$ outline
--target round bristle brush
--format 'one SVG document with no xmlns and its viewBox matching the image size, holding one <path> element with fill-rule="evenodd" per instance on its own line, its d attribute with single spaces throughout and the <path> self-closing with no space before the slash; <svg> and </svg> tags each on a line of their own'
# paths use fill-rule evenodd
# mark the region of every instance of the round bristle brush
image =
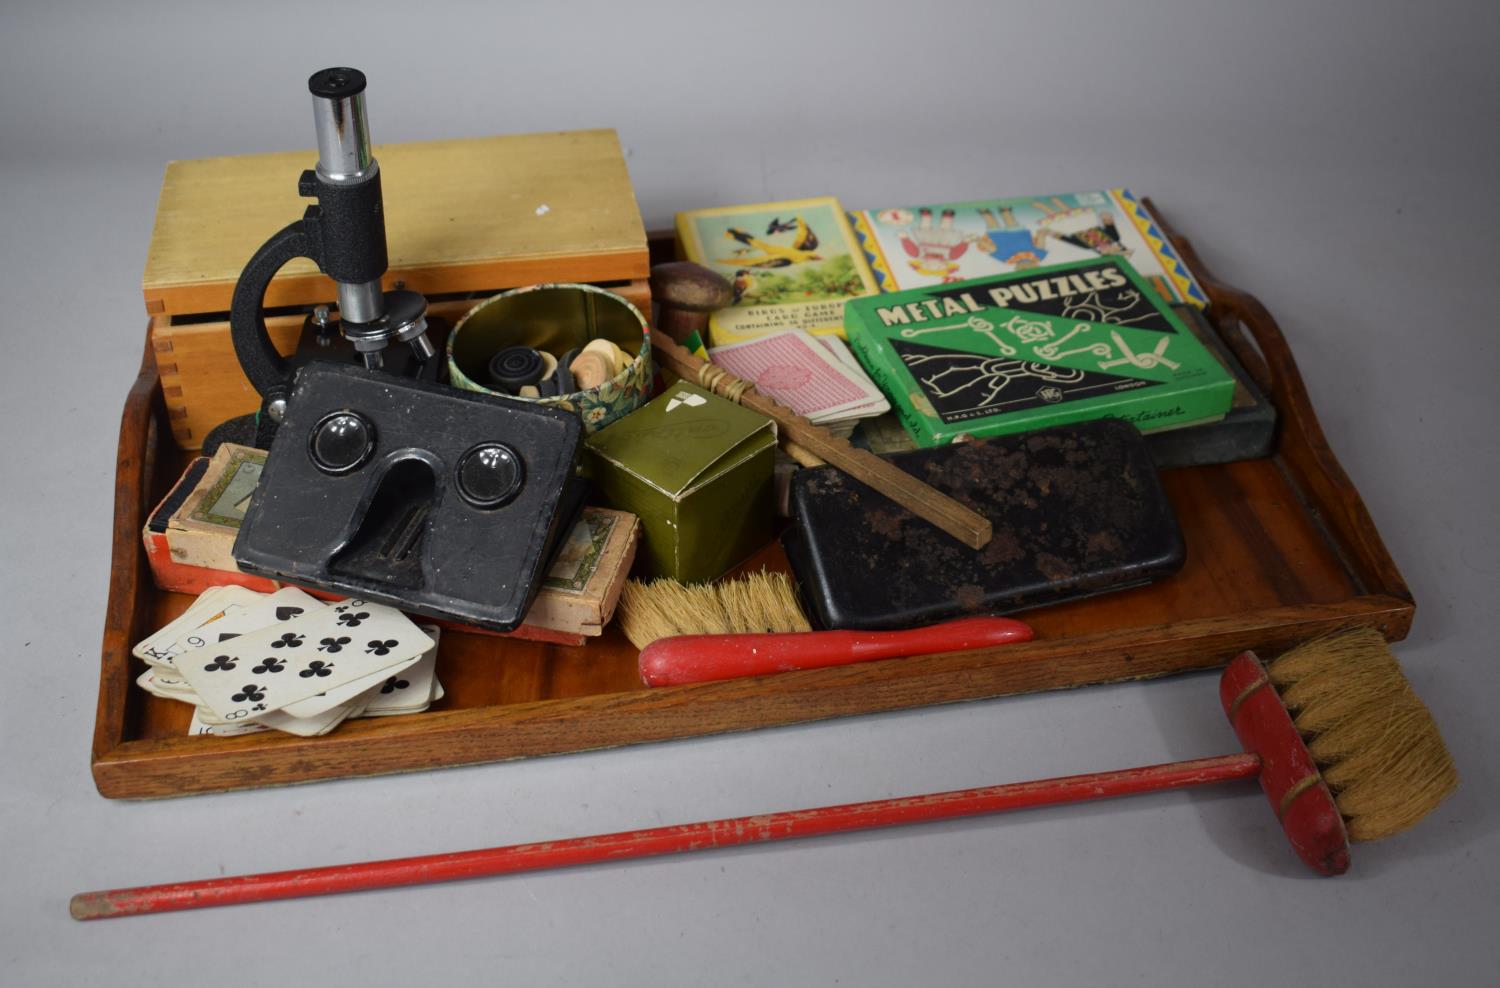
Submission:
<svg viewBox="0 0 1500 988">
<path fill-rule="evenodd" d="M 1386 837 L 1414 825 L 1457 786 L 1456 770 L 1429 713 L 1412 692 L 1380 634 L 1367 628 L 1328 635 L 1291 651 L 1266 668 L 1250 651 L 1230 662 L 1220 681 L 1220 700 L 1245 750 L 1235 754 L 1164 765 L 595 836 L 375 862 L 79 894 L 69 903 L 73 917 L 85 920 L 428 883 L 859 830 L 1175 788 L 1256 775 L 1297 854 L 1320 873 L 1335 876 L 1348 868 L 1348 841 Z"/>
<path fill-rule="evenodd" d="M 798 604 L 794 585 L 787 575 L 763 570 L 730 580 L 688 585 L 669 579 L 626 583 L 618 605 L 621 628 L 640 653 L 638 663 L 642 681 L 650 687 L 678 685 L 817 668 L 866 661 L 991 647 L 1032 640 L 1033 631 L 1022 622 L 1002 617 L 972 617 L 898 631 L 814 631 Z"/>
</svg>

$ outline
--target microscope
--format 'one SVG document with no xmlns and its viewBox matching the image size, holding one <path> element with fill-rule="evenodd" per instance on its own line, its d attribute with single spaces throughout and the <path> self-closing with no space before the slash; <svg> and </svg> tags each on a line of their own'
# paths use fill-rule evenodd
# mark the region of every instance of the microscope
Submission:
<svg viewBox="0 0 1500 988">
<path fill-rule="evenodd" d="M 319 158 L 315 168 L 304 171 L 297 182 L 300 196 L 317 199 L 300 219 L 283 228 L 262 245 L 245 267 L 233 293 L 230 317 L 232 340 L 241 366 L 263 401 L 263 412 L 274 424 L 282 421 L 294 369 L 273 347 L 264 322 L 264 299 L 267 286 L 282 267 L 294 258 L 308 257 L 337 284 L 337 317 L 321 305 L 308 318 L 315 350 L 329 348 L 340 335 L 367 369 L 390 369 L 395 375 L 435 380 L 439 362 L 427 333 L 427 302 L 421 294 L 407 290 L 383 291 L 381 284 L 388 262 L 379 166 L 371 151 L 365 103 L 366 77 L 357 69 L 338 67 L 318 71 L 309 78 Z M 386 349 L 394 342 L 408 344 L 409 350 L 399 362 Z"/>
</svg>

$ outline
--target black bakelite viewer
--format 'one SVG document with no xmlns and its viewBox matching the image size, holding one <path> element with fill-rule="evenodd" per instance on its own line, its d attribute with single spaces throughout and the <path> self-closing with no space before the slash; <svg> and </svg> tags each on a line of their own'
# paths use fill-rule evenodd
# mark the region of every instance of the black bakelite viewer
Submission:
<svg viewBox="0 0 1500 988">
<path fill-rule="evenodd" d="M 484 509 L 495 508 L 509 501 L 521 487 L 524 479 L 524 467 L 515 451 L 503 443 L 490 442 L 477 445 L 464 454 L 457 469 L 457 482 L 460 495 L 473 506 Z"/>
<path fill-rule="evenodd" d="M 355 412 L 343 410 L 326 415 L 315 425 L 309 438 L 309 454 L 314 464 L 325 473 L 339 475 L 355 469 L 367 459 L 374 447 L 375 438 L 373 427 Z"/>
<path fill-rule="evenodd" d="M 540 588 L 556 548 L 572 524 L 587 488 L 576 472 L 583 423 L 575 412 L 393 376 L 354 365 L 313 361 L 297 370 L 282 421 L 232 551 L 243 571 L 397 607 L 406 612 L 507 632 L 520 624 Z"/>
</svg>

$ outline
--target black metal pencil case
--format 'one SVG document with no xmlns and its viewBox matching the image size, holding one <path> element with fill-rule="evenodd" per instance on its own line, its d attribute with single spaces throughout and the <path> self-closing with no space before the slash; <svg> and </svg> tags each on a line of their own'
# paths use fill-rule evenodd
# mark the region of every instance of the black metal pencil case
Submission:
<svg viewBox="0 0 1500 988">
<path fill-rule="evenodd" d="M 862 483 L 831 467 L 800 470 L 793 478 L 791 498 L 793 521 L 781 541 L 800 585 L 804 604 L 815 622 L 825 628 L 880 629 L 918 626 L 969 614 L 1006 613 L 1146 583 L 1176 573 L 1186 558 L 1181 532 L 1140 433 L 1132 425 L 1115 419 L 1089 422 L 890 456 L 891 462 L 986 516 L 994 526 L 994 539 L 979 551 L 969 548 Z"/>
</svg>

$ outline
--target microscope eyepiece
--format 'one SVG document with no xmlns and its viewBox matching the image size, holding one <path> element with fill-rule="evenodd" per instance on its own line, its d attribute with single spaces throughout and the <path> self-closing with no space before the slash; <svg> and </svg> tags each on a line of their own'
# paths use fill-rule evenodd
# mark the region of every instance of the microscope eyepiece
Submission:
<svg viewBox="0 0 1500 988">
<path fill-rule="evenodd" d="M 336 100 L 353 97 L 363 92 L 366 87 L 366 77 L 360 70 L 347 67 L 333 67 L 318 71 L 309 78 L 308 85 L 312 95 L 319 98 Z"/>
<path fill-rule="evenodd" d="M 317 173 L 322 182 L 336 184 L 357 184 L 371 179 L 377 167 L 371 152 L 364 93 L 366 83 L 365 74 L 354 68 L 334 67 L 315 72 L 309 79 L 309 89 L 313 97 L 314 120 L 319 154 Z"/>
</svg>

